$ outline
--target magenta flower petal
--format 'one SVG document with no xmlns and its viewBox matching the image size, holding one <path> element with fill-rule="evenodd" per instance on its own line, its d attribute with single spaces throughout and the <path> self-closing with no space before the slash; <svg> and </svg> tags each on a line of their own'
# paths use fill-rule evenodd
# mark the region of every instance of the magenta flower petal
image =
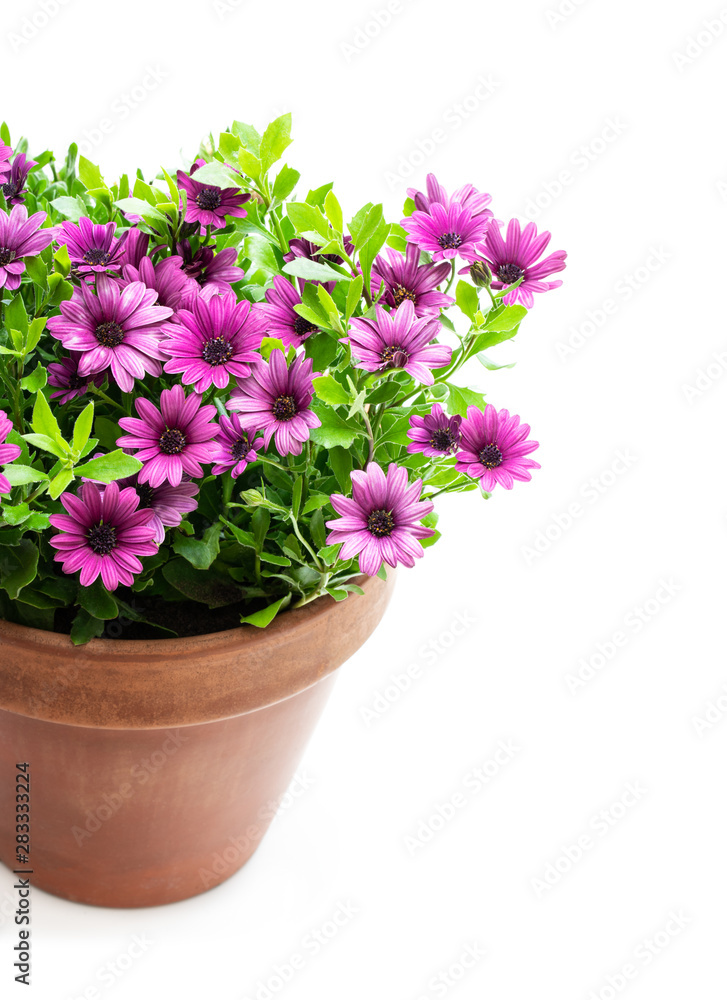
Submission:
<svg viewBox="0 0 727 1000">
<path fill-rule="evenodd" d="M 220 475 L 229 470 L 234 479 L 238 478 L 250 463 L 257 460 L 257 451 L 264 447 L 262 438 L 255 439 L 257 431 L 253 428 L 247 430 L 243 429 L 238 413 L 233 413 L 231 417 L 220 416 L 219 421 L 220 431 L 218 436 L 211 446 L 211 458 L 214 463 L 212 470 L 212 475 Z"/>
<path fill-rule="evenodd" d="M 128 237 L 128 230 L 120 238 L 115 238 L 116 224 L 112 222 L 105 224 L 95 224 L 87 217 L 80 217 L 78 224 L 67 221 L 62 222 L 57 230 L 56 237 L 58 244 L 66 245 L 72 266 L 79 275 L 86 275 L 108 271 L 120 271 L 123 260 L 123 249 Z"/>
<path fill-rule="evenodd" d="M 408 300 L 413 302 L 416 316 L 420 318 L 432 314 L 438 315 L 441 309 L 449 306 L 455 301 L 451 297 L 438 292 L 435 288 L 449 277 L 451 267 L 445 262 L 434 264 L 420 264 L 421 250 L 412 243 L 408 243 L 405 257 L 397 251 L 390 249 L 375 259 L 372 270 L 372 291 L 378 295 L 382 282 L 385 288 L 379 302 L 395 309 Z"/>
<path fill-rule="evenodd" d="M 53 241 L 55 230 L 51 228 L 40 229 L 47 218 L 46 212 L 38 212 L 29 217 L 25 205 L 15 204 L 9 214 L 0 211 L 0 289 L 6 288 L 11 291 L 17 290 L 21 283 L 21 276 L 25 269 L 24 258 L 37 255 Z"/>
<path fill-rule="evenodd" d="M 291 346 L 298 348 L 311 335 L 318 332 L 318 328 L 296 312 L 294 306 L 302 304 L 301 296 L 293 285 L 284 276 L 276 275 L 273 279 L 273 287 L 266 291 L 266 304 L 260 306 L 260 311 L 265 320 L 267 336 L 280 339 L 287 348 Z"/>
<path fill-rule="evenodd" d="M 460 441 L 460 427 L 462 420 L 461 416 L 447 417 L 440 405 L 435 403 L 432 407 L 431 413 L 423 417 L 413 415 L 410 419 L 410 428 L 408 435 L 412 441 L 406 450 L 410 453 L 420 452 L 427 456 L 436 458 L 449 455 L 458 448 Z"/>
<path fill-rule="evenodd" d="M 544 280 L 547 276 L 565 269 L 566 251 L 557 251 L 540 260 L 551 238 L 549 231 L 538 234 L 535 223 L 529 222 L 522 231 L 518 220 L 513 219 L 508 224 L 505 241 L 498 226 L 494 225 L 489 228 L 483 245 L 478 249 L 493 273 L 492 288 L 501 289 L 522 279 L 522 283 L 515 290 L 504 297 L 504 302 L 508 304 L 520 301 L 528 308 L 532 308 L 534 301 L 534 293 L 540 293 L 560 287 L 562 280 L 548 281 Z"/>
<path fill-rule="evenodd" d="M 396 310 L 389 312 L 380 305 L 376 306 L 376 321 L 366 318 L 353 318 L 349 338 L 341 338 L 350 344 L 356 366 L 372 373 L 392 369 L 402 369 L 424 384 L 431 385 L 434 380 L 430 370 L 449 365 L 453 353 L 449 346 L 431 343 L 441 330 L 440 323 L 429 314 L 421 318 L 416 317 L 413 303 L 406 299 Z"/>
<path fill-rule="evenodd" d="M 415 211 L 412 216 L 401 221 L 401 225 L 408 233 L 407 240 L 416 244 L 423 250 L 431 254 L 433 261 L 452 261 L 458 255 L 466 260 L 472 261 L 476 259 L 478 252 L 477 244 L 483 240 L 490 224 L 490 218 L 485 215 L 473 216 L 469 209 L 465 208 L 458 202 L 452 201 L 447 209 L 438 202 L 431 203 L 429 212 Z"/>
<path fill-rule="evenodd" d="M 206 161 L 200 158 L 192 165 L 189 175 L 180 170 L 176 173 L 179 187 L 186 191 L 188 195 L 185 221 L 189 223 L 198 223 L 202 226 L 210 226 L 216 228 L 225 228 L 227 215 L 242 218 L 248 213 L 241 206 L 251 198 L 250 193 L 243 193 L 237 188 L 222 188 L 195 180 L 193 175 Z"/>
<path fill-rule="evenodd" d="M 541 468 L 539 464 L 526 456 L 538 448 L 538 442 L 529 440 L 530 427 L 526 424 L 521 424 L 519 416 L 510 414 L 507 409 L 498 410 L 491 404 L 486 404 L 484 412 L 472 406 L 468 408 L 466 419 L 462 420 L 460 450 L 457 454 L 456 469 L 478 480 L 483 491 L 491 492 L 495 485 L 501 485 L 506 489 L 511 489 L 516 481 L 529 481 L 531 477 L 530 469 Z"/>
</svg>

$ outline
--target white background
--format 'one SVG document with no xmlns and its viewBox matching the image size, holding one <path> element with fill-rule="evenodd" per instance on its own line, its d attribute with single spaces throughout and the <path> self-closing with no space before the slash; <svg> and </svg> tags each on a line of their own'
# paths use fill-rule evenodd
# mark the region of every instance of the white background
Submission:
<svg viewBox="0 0 727 1000">
<path fill-rule="evenodd" d="M 556 0 L 498 4 L 407 0 L 380 31 L 371 16 L 384 2 L 231 3 L 224 13 L 210 1 L 111 5 L 69 0 L 26 42 L 16 40 L 27 16 L 42 25 L 40 0 L 24 0 L 3 11 L 3 108 L 14 137 L 26 133 L 35 152 L 85 137 L 108 179 L 136 166 L 175 168 L 206 131 L 220 132 L 234 117 L 260 125 L 291 109 L 296 140 L 288 161 L 303 171 L 302 191 L 332 179 L 349 216 L 366 201 L 384 199 L 387 219 L 398 220 L 406 186 L 434 170 L 449 190 L 469 181 L 492 194 L 497 218 L 530 217 L 554 234 L 551 248 L 570 252 L 563 288 L 539 297 L 516 342 L 498 347 L 496 357 L 517 367 L 490 373 L 475 364 L 468 381 L 533 425 L 542 471 L 485 503 L 473 493 L 441 504 L 443 539 L 413 571 L 400 573 L 392 608 L 375 636 L 344 669 L 301 769 L 312 786 L 281 815 L 248 867 L 212 893 L 167 908 L 133 911 L 94 910 L 33 893 L 34 997 L 69 1000 L 96 986 L 99 998 L 266 998 L 261 983 L 286 1000 L 413 1000 L 451 995 L 456 1000 L 548 1000 L 724 998 L 726 723 L 717 704 L 727 678 L 722 642 L 725 523 L 724 426 L 727 340 L 721 315 L 727 161 L 722 120 L 727 32 L 717 5 L 666 0 L 563 0 L 558 18 Z M 15 996 L 8 900 L 12 879 L 0 874 L 0 979 L 3 995 Z M 341 903 L 357 911 L 315 957 L 301 943 L 336 914 Z M 111 987 L 100 983 L 97 970 L 124 957 L 135 935 L 145 936 L 149 947 Z M 514 749 L 485 787 L 473 791 L 471 773 L 492 760 L 500 740 Z M 150 67 L 162 78 L 131 113 L 117 101 L 142 85 Z M 281 990 L 274 970 L 302 950 L 307 962 Z M 392 677 L 419 663 L 422 675 L 397 699 Z M 447 823 L 432 818 L 458 791 L 460 806 Z M 487 952 L 457 981 L 466 947 Z M 590 846 L 575 863 L 562 856 L 583 836 Z M 591 662 L 591 679 L 573 689 L 580 661 Z M 449 629 L 457 617 L 473 620 L 455 641 Z M 113 127 L 100 143 L 93 131 L 105 117 Z M 379 694 L 388 710 L 364 721 Z M 445 140 L 426 144 L 436 128 Z M 627 641 L 609 648 L 616 631 Z"/>
</svg>

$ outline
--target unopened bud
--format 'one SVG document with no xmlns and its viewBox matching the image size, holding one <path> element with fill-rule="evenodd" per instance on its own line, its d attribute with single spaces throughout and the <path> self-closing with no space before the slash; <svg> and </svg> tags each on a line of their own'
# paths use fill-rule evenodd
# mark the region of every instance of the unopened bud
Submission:
<svg viewBox="0 0 727 1000">
<path fill-rule="evenodd" d="M 471 266 L 469 272 L 471 278 L 474 284 L 479 287 L 489 287 L 492 280 L 492 274 L 486 262 L 484 261 L 476 261 Z"/>
</svg>

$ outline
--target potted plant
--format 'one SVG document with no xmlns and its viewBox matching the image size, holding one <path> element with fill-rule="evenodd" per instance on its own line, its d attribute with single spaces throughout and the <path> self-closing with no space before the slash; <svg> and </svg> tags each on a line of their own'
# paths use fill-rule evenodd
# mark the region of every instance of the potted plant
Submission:
<svg viewBox="0 0 727 1000">
<path fill-rule="evenodd" d="M 529 426 L 460 383 L 456 375 L 471 358 L 494 370 L 485 350 L 514 337 L 536 294 L 558 286 L 566 253 L 545 254 L 550 234 L 493 219 L 489 197 L 468 184 L 450 195 L 431 174 L 424 191 L 410 190 L 401 222 L 386 222 L 380 203 L 346 215 L 330 184 L 295 195 L 300 173 L 280 161 L 292 138 L 287 114 L 262 132 L 238 121 L 187 168 L 145 180 L 140 170 L 112 184 L 73 145 L 62 162 L 47 151 L 28 160 L 27 143 L 0 129 L 0 501 L 0 758 L 4 775 L 21 763 L 30 802 L 13 799 L 6 782 L 0 788 L 0 857 L 9 867 L 29 866 L 37 885 L 71 899 L 104 905 L 140 906 L 185 898 L 221 882 L 245 862 L 264 834 L 327 697 L 336 670 L 372 633 L 389 601 L 392 568 L 412 565 L 439 537 L 434 500 L 444 493 L 509 489 L 537 469 Z"/>
</svg>

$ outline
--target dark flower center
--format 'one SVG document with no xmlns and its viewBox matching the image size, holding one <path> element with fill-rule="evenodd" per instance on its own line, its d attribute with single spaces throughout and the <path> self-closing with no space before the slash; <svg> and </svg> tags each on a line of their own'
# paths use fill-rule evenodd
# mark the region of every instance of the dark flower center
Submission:
<svg viewBox="0 0 727 1000">
<path fill-rule="evenodd" d="M 498 277 L 504 284 L 512 284 L 516 282 L 524 275 L 524 271 L 515 263 L 508 263 L 500 266 L 498 270 Z"/>
<path fill-rule="evenodd" d="M 405 366 L 409 359 L 409 354 L 400 345 L 388 345 L 380 354 L 380 359 L 385 369 L 392 368 L 401 368 Z"/>
<path fill-rule="evenodd" d="M 96 266 L 108 263 L 110 259 L 111 255 L 106 251 L 101 248 L 93 247 L 86 251 L 83 257 L 83 261 L 87 264 L 92 266 Z"/>
<path fill-rule="evenodd" d="M 17 196 L 19 187 L 18 185 L 10 181 L 3 184 L 3 193 L 6 198 L 14 198 Z"/>
<path fill-rule="evenodd" d="M 186 438 L 182 431 L 176 428 L 171 429 L 167 429 L 161 436 L 159 440 L 159 448 L 162 454 L 170 456 L 173 455 L 178 455 L 183 452 L 186 445 Z"/>
<path fill-rule="evenodd" d="M 398 285 L 393 289 L 392 293 L 394 301 L 396 307 L 400 306 L 404 301 L 409 300 L 416 304 L 416 293 L 407 289 L 403 285 Z"/>
<path fill-rule="evenodd" d="M 221 193 L 219 189 L 215 188 L 205 188 L 196 195 L 195 201 L 200 209 L 209 211 L 213 211 L 219 207 L 221 203 Z"/>
<path fill-rule="evenodd" d="M 70 373 L 67 378 L 68 388 L 72 390 L 78 390 L 87 386 L 89 380 L 87 377 L 81 376 L 77 373 Z"/>
<path fill-rule="evenodd" d="M 391 535 L 395 526 L 393 515 L 391 511 L 381 510 L 374 510 L 368 515 L 367 525 L 369 532 L 376 537 L 387 537 Z"/>
<path fill-rule="evenodd" d="M 115 527 L 102 522 L 91 527 L 87 537 L 89 545 L 93 552 L 99 555 L 107 555 L 115 548 L 117 543 Z"/>
<path fill-rule="evenodd" d="M 202 354 L 203 360 L 212 366 L 216 366 L 224 364 L 232 359 L 234 352 L 233 345 L 222 335 L 204 343 Z"/>
<path fill-rule="evenodd" d="M 4 247 L 0 247 L 0 266 L 4 266 L 10 263 L 15 259 L 16 255 L 16 251 L 13 249 Z"/>
<path fill-rule="evenodd" d="M 287 395 L 280 395 L 274 401 L 272 407 L 272 412 L 276 419 L 282 422 L 287 422 L 296 416 L 298 411 L 297 405 L 294 397 Z"/>
<path fill-rule="evenodd" d="M 247 455 L 251 449 L 251 445 L 247 439 L 248 438 L 241 438 L 235 441 L 230 450 L 231 456 L 236 462 L 243 460 Z"/>
<path fill-rule="evenodd" d="M 95 335 L 98 342 L 103 346 L 111 348 L 119 346 L 124 339 L 124 331 L 120 325 L 112 321 L 108 321 L 96 327 Z"/>
<path fill-rule="evenodd" d="M 140 500 L 139 508 L 147 508 L 151 507 L 154 499 L 155 492 L 149 483 L 137 484 L 135 488 Z"/>
<path fill-rule="evenodd" d="M 319 329 L 301 316 L 297 315 L 293 323 L 295 334 L 303 339 L 315 332 Z"/>
<path fill-rule="evenodd" d="M 496 443 L 490 443 L 483 448 L 479 453 L 478 457 L 480 462 L 488 469 L 493 469 L 499 467 L 503 460 L 502 454 Z"/>
<path fill-rule="evenodd" d="M 439 428 L 433 432 L 430 441 L 430 446 L 437 451 L 448 452 L 452 450 L 457 444 L 457 435 L 448 428 Z"/>
<path fill-rule="evenodd" d="M 438 243 L 442 249 L 457 249 L 462 243 L 462 237 L 457 233 L 450 232 L 442 235 L 438 238 Z"/>
</svg>

